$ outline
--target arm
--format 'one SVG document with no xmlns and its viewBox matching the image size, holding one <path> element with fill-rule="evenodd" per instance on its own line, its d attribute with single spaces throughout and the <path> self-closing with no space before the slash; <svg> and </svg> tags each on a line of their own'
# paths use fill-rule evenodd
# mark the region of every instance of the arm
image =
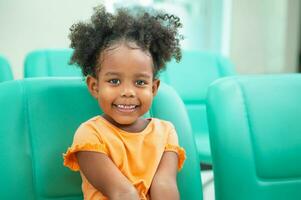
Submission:
<svg viewBox="0 0 301 200">
<path fill-rule="evenodd" d="M 152 182 L 150 189 L 150 192 L 151 200 L 178 200 L 180 199 L 178 190 L 177 185 L 176 177 L 177 175 L 178 157 L 176 153 L 168 151 L 164 153 Z"/>
<path fill-rule="evenodd" d="M 108 156 L 102 153 L 85 151 L 80 151 L 76 153 L 76 155 L 80 168 L 82 172 L 88 180 L 94 187 L 111 200 L 123 199 L 124 200 L 140 200 L 136 189 L 131 183 L 119 170 Z"/>
</svg>

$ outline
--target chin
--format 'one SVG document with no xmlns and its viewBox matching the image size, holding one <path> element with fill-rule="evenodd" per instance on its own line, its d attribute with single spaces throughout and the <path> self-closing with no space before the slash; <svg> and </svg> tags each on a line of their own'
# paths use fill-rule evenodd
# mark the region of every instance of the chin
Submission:
<svg viewBox="0 0 301 200">
<path fill-rule="evenodd" d="M 128 117 L 124 117 L 122 118 L 114 119 L 114 121 L 121 125 L 130 125 L 136 122 L 138 118 L 132 119 L 134 118 L 129 119 Z"/>
</svg>

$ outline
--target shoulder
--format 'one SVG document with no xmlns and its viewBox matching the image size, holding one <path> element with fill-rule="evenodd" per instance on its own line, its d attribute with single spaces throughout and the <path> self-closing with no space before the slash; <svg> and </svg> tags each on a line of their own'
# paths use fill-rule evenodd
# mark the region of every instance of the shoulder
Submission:
<svg viewBox="0 0 301 200">
<path fill-rule="evenodd" d="M 172 122 L 165 120 L 157 118 L 151 118 L 157 126 L 158 125 L 169 127 L 174 128 L 174 124 L 173 126 Z"/>
<path fill-rule="evenodd" d="M 98 123 L 102 121 L 101 118 L 101 116 L 95 116 L 91 118 L 82 123 L 81 123 L 80 127 L 83 126 L 87 126 L 92 125 Z"/>
<path fill-rule="evenodd" d="M 74 137 L 85 137 L 90 134 L 95 134 L 99 133 L 99 131 L 104 124 L 103 123 L 100 116 L 95 116 L 80 124 L 75 133 Z"/>
<path fill-rule="evenodd" d="M 103 126 L 104 124 L 101 118 L 101 116 L 96 116 L 94 117 L 93 117 L 82 123 L 81 123 L 77 129 L 77 131 L 79 131 L 85 129 L 92 129 L 97 127 L 98 126 Z"/>
<path fill-rule="evenodd" d="M 163 129 L 168 132 L 175 129 L 174 124 L 173 126 L 172 122 L 165 120 L 157 118 L 152 118 L 154 127 L 157 128 Z"/>
</svg>

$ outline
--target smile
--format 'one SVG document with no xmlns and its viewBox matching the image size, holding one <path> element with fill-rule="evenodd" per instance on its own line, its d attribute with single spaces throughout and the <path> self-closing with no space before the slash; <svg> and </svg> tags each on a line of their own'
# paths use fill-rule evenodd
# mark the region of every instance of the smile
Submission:
<svg viewBox="0 0 301 200">
<path fill-rule="evenodd" d="M 135 109 L 139 106 L 135 105 L 131 104 L 132 105 L 120 104 L 113 104 L 113 106 L 117 108 L 117 110 L 121 112 L 125 112 L 127 113 L 135 111 Z"/>
</svg>

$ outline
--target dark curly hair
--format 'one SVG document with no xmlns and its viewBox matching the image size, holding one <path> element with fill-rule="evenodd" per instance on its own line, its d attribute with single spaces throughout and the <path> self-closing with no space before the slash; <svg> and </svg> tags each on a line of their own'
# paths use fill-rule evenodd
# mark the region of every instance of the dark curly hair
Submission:
<svg viewBox="0 0 301 200">
<path fill-rule="evenodd" d="M 81 22 L 74 24 L 70 29 L 71 32 L 69 36 L 71 43 L 70 47 L 74 49 L 73 54 L 69 63 L 79 65 L 84 76 L 91 75 L 95 77 L 98 71 L 97 64 L 101 51 L 120 41 L 134 42 L 136 45 L 144 51 L 149 51 L 152 57 L 154 65 L 154 77 L 156 77 L 159 71 L 164 70 L 166 62 L 170 61 L 173 56 L 177 62 L 181 60 L 181 51 L 179 42 L 182 37 L 178 32 L 178 28 L 182 26 L 178 17 L 160 12 L 148 12 L 145 10 L 140 8 L 134 12 L 127 9 L 118 9 L 115 15 L 108 12 L 106 10 L 103 6 L 94 7 L 94 13 L 91 18 L 91 21 L 87 23 Z"/>
</svg>

